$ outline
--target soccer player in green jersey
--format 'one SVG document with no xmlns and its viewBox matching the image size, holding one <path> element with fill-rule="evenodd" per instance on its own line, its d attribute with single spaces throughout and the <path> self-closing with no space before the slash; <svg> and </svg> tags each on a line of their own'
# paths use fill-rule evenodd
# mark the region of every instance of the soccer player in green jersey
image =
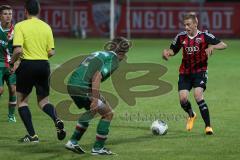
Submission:
<svg viewBox="0 0 240 160">
<path fill-rule="evenodd" d="M 114 154 L 110 150 L 105 148 L 104 144 L 107 138 L 111 121 L 113 117 L 113 112 L 111 107 L 104 97 L 100 95 L 99 88 L 100 90 L 100 83 L 106 80 L 118 67 L 121 60 L 124 59 L 125 55 L 128 51 L 131 45 L 130 41 L 122 37 L 115 38 L 105 45 L 105 51 L 99 51 L 95 52 L 90 55 L 84 60 L 81 63 L 74 71 L 70 77 L 68 81 L 68 90 L 69 94 L 78 108 L 85 108 L 90 115 L 84 117 L 93 117 L 97 113 L 101 114 L 101 118 L 99 122 L 97 127 L 96 140 L 93 147 L 91 151 L 92 155 L 110 155 Z M 91 118 L 84 118 L 80 117 L 78 121 L 74 132 L 70 139 L 65 146 L 68 149 L 72 151 L 81 154 L 86 152 L 79 146 L 78 142 L 81 138 L 84 133 L 87 129 Z"/>
<path fill-rule="evenodd" d="M 14 66 L 10 66 L 9 62 L 10 62 L 13 51 L 13 47 L 12 46 L 13 42 L 13 38 L 14 28 L 12 23 L 12 10 L 11 6 L 7 5 L 1 5 L 0 8 L 0 98 L 3 93 L 3 89 L 4 81 L 6 81 L 8 87 L 9 93 L 9 101 L 8 108 L 9 106 L 8 121 L 11 122 L 16 122 L 16 120 L 14 114 L 16 106 L 16 76 L 13 72 L 12 74 L 10 68 Z"/>
</svg>

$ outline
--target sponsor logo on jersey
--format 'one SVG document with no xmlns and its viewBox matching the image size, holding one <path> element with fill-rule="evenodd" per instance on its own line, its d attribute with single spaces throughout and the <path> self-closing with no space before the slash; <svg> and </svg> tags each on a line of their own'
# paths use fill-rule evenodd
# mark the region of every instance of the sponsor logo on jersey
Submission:
<svg viewBox="0 0 240 160">
<path fill-rule="evenodd" d="M 191 47 L 185 47 L 185 52 L 186 50 L 187 54 L 194 54 L 194 52 L 198 52 L 199 51 L 199 47 L 197 46 L 193 46 Z"/>
</svg>

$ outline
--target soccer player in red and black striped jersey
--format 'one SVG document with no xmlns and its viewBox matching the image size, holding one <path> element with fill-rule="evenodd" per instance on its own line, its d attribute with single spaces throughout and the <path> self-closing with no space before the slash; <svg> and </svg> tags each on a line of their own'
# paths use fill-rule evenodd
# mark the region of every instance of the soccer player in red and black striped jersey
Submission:
<svg viewBox="0 0 240 160">
<path fill-rule="evenodd" d="M 196 113 L 194 112 L 188 99 L 189 93 L 192 88 L 194 88 L 194 96 L 197 103 L 199 107 L 201 115 L 205 123 L 205 134 L 209 135 L 213 134 L 213 130 L 210 123 L 210 119 L 208 107 L 203 97 L 203 93 L 206 88 L 207 78 L 207 73 L 208 59 L 213 53 L 215 49 L 221 50 L 226 48 L 227 46 L 225 43 L 219 40 L 213 35 L 207 32 L 203 32 L 198 30 L 198 20 L 195 13 L 191 12 L 184 15 L 183 20 L 185 31 L 178 34 L 173 41 L 169 49 L 164 49 L 163 54 L 163 59 L 168 60 L 170 56 L 173 56 L 177 54 L 182 47 L 182 56 L 183 56 L 181 65 L 179 69 L 179 77 L 178 86 L 180 102 L 182 108 L 188 113 L 189 117 L 188 117 L 186 129 L 189 131 L 193 128 L 193 124 L 196 117 Z"/>
</svg>

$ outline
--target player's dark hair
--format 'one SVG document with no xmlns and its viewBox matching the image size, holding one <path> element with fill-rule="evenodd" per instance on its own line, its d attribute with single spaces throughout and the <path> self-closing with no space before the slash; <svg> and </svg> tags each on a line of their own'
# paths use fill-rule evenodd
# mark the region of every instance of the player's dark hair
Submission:
<svg viewBox="0 0 240 160">
<path fill-rule="evenodd" d="M 183 20 L 192 19 L 195 23 L 199 23 L 198 22 L 197 16 L 195 12 L 190 12 L 183 15 Z"/>
<path fill-rule="evenodd" d="M 0 14 L 1 14 L 3 10 L 12 10 L 12 7 L 9 5 L 1 5 L 0 8 Z"/>
<path fill-rule="evenodd" d="M 118 52 L 128 52 L 129 49 L 132 45 L 131 41 L 130 41 L 127 39 L 123 37 L 117 37 L 107 43 L 105 44 L 104 49 L 107 51 L 113 51 L 117 53 Z"/>
<path fill-rule="evenodd" d="M 38 1 L 39 0 L 27 0 L 25 4 L 25 8 L 30 15 L 37 16 L 35 15 L 39 14 L 40 10 L 40 5 Z"/>
</svg>

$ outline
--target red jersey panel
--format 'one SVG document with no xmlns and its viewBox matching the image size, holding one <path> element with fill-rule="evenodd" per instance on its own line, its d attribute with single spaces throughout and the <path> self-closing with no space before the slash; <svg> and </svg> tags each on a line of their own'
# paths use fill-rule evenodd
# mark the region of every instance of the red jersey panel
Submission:
<svg viewBox="0 0 240 160">
<path fill-rule="evenodd" d="M 182 56 L 183 56 L 181 65 L 179 69 L 180 74 L 186 74 L 197 73 L 208 70 L 207 69 L 208 63 L 207 64 L 208 58 L 208 57 L 205 51 L 205 49 L 207 49 L 209 44 L 214 45 L 215 45 L 221 42 L 213 35 L 207 32 L 203 32 L 199 31 L 195 37 L 192 37 L 188 36 L 186 31 L 185 31 L 178 34 L 173 41 L 170 47 L 170 50 L 171 48 L 176 55 L 182 47 L 183 51 Z"/>
</svg>

